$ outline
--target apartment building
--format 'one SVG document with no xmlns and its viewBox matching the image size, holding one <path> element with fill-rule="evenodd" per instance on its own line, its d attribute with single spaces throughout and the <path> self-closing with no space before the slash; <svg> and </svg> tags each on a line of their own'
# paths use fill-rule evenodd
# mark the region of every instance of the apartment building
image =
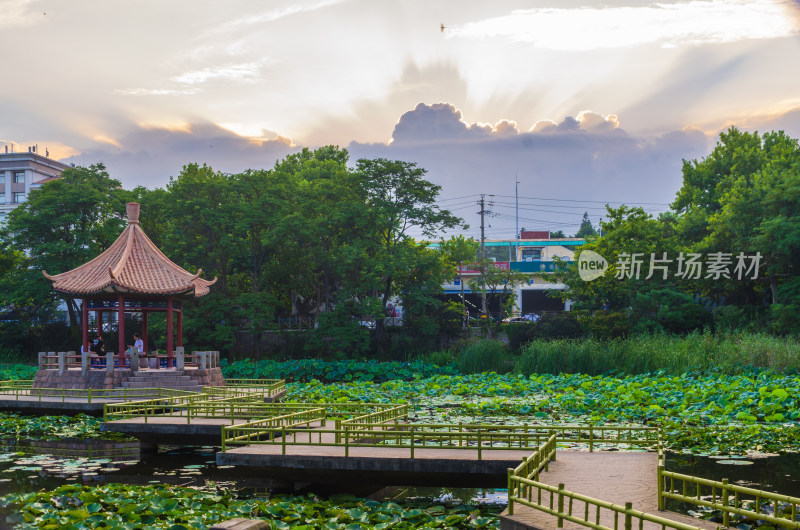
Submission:
<svg viewBox="0 0 800 530">
<path fill-rule="evenodd" d="M 549 311 L 562 311 L 570 309 L 570 303 L 548 296 L 549 291 L 566 290 L 566 284 L 549 282 L 546 276 L 555 270 L 557 260 L 564 262 L 573 262 L 576 249 L 586 242 L 580 238 L 567 238 L 551 239 L 548 232 L 521 232 L 521 239 L 489 239 L 485 240 L 486 256 L 494 262 L 494 266 L 507 270 L 529 274 L 528 282 L 515 288 L 515 312 L 524 315 Z M 468 307 L 478 311 L 481 305 L 479 292 L 473 293 L 470 287 L 470 280 L 481 273 L 473 267 L 465 265 L 464 269 L 460 271 L 464 284 L 465 301 Z M 447 297 L 460 300 L 461 290 L 461 278 L 457 277 L 442 286 Z M 499 307 L 490 307 L 489 312 L 499 312 Z"/>
<path fill-rule="evenodd" d="M 49 158 L 38 153 L 36 147 L 30 147 L 27 152 L 12 152 L 7 145 L 4 152 L 0 152 L 0 223 L 4 222 L 8 213 L 26 201 L 31 191 L 40 187 L 44 183 L 60 176 L 62 172 L 70 166 Z"/>
</svg>

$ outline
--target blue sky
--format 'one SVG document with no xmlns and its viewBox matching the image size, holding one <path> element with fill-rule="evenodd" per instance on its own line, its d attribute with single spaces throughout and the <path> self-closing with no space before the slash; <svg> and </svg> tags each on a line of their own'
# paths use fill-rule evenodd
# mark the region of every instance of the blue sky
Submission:
<svg viewBox="0 0 800 530">
<path fill-rule="evenodd" d="M 751 130 L 783 129 L 798 138 L 800 131 L 800 3 L 760 0 L 636 2 L 415 0 L 186 1 L 0 0 L 0 44 L 5 51 L 0 103 L 0 141 L 5 144 L 46 146 L 54 157 L 83 164 L 102 161 L 126 185 L 162 186 L 188 162 L 201 162 L 223 171 L 271 167 L 276 159 L 304 146 L 334 144 L 349 148 L 354 157 L 381 156 L 415 161 L 428 170 L 428 178 L 442 186 L 443 199 L 474 198 L 477 193 L 512 196 L 516 179 L 528 205 L 525 227 L 576 230 L 585 202 L 548 210 L 546 199 L 644 203 L 655 212 L 670 202 L 681 181 L 681 160 L 705 156 L 720 130 L 732 125 Z M 490 236 L 513 237 L 514 223 L 498 199 Z M 467 203 L 460 212 L 475 227 L 474 209 Z"/>
</svg>

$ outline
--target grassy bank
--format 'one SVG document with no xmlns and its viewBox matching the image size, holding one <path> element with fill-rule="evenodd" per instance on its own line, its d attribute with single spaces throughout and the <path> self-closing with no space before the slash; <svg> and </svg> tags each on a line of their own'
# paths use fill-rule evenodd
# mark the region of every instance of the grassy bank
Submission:
<svg viewBox="0 0 800 530">
<path fill-rule="evenodd" d="M 790 374 L 800 372 L 800 342 L 793 338 L 776 336 L 760 333 L 728 333 L 724 334 L 694 333 L 684 336 L 660 335 L 638 335 L 607 341 L 592 339 L 553 340 L 537 340 L 523 346 L 515 365 L 515 371 L 527 375 L 538 373 L 579 373 L 594 375 L 613 373 L 640 374 L 662 371 L 673 374 L 695 371 L 715 370 L 727 374 L 739 374 L 758 369 Z"/>
</svg>

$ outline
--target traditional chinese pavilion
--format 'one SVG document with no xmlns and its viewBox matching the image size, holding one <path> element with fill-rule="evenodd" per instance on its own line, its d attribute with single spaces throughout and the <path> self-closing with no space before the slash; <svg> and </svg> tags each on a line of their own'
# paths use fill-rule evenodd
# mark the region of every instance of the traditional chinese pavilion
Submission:
<svg viewBox="0 0 800 530">
<path fill-rule="evenodd" d="M 142 338 L 146 349 L 148 315 L 152 312 L 166 312 L 167 332 L 166 350 L 168 358 L 168 366 L 174 366 L 173 357 L 176 339 L 178 348 L 183 345 L 182 322 L 182 300 L 201 297 L 209 293 L 209 288 L 216 280 L 209 281 L 201 278 L 202 268 L 194 275 L 169 260 L 150 240 L 139 225 L 139 203 L 127 203 L 128 225 L 119 237 L 108 249 L 92 260 L 72 270 L 56 275 L 43 274 L 53 282 L 53 290 L 82 299 L 82 341 L 85 352 L 89 349 L 88 311 L 95 311 L 98 333 L 102 332 L 103 314 L 116 312 L 118 316 L 118 345 L 119 365 L 123 366 L 125 347 L 125 312 L 142 314 Z M 173 320 L 177 313 L 177 338 Z"/>
</svg>

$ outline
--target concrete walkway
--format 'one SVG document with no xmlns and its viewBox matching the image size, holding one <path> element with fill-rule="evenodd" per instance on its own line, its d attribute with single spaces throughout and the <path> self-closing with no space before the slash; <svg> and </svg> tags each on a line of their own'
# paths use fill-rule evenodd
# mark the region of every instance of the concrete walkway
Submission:
<svg viewBox="0 0 800 530">
<path fill-rule="evenodd" d="M 563 482 L 566 490 L 622 506 L 629 502 L 633 503 L 633 509 L 704 529 L 717 529 L 716 524 L 671 512 L 658 512 L 657 493 L 657 455 L 653 453 L 625 452 L 595 452 L 557 451 L 557 461 L 549 463 L 549 471 L 541 474 L 540 482 L 555 486 Z M 557 518 L 544 512 L 519 504 L 514 504 L 514 516 L 509 516 L 507 510 L 501 514 L 501 530 L 547 530 L 557 528 Z M 600 509 L 600 525 L 615 528 L 613 511 Z M 572 515 L 583 518 L 586 507 L 583 502 L 574 501 Z M 575 523 L 564 521 L 564 530 L 575 530 L 588 528 Z M 643 528 L 647 530 L 660 530 L 662 526 L 645 521 Z M 589 506 L 589 520 L 595 522 L 596 507 Z M 549 493 L 543 491 L 542 504 L 549 507 Z M 620 516 L 619 528 L 624 528 L 624 517 Z M 633 528 L 639 528 L 639 520 L 634 520 Z M 569 506 L 569 500 L 565 499 L 564 505 L 565 511 Z M 555 499 L 553 508 L 558 508 Z"/>
</svg>

